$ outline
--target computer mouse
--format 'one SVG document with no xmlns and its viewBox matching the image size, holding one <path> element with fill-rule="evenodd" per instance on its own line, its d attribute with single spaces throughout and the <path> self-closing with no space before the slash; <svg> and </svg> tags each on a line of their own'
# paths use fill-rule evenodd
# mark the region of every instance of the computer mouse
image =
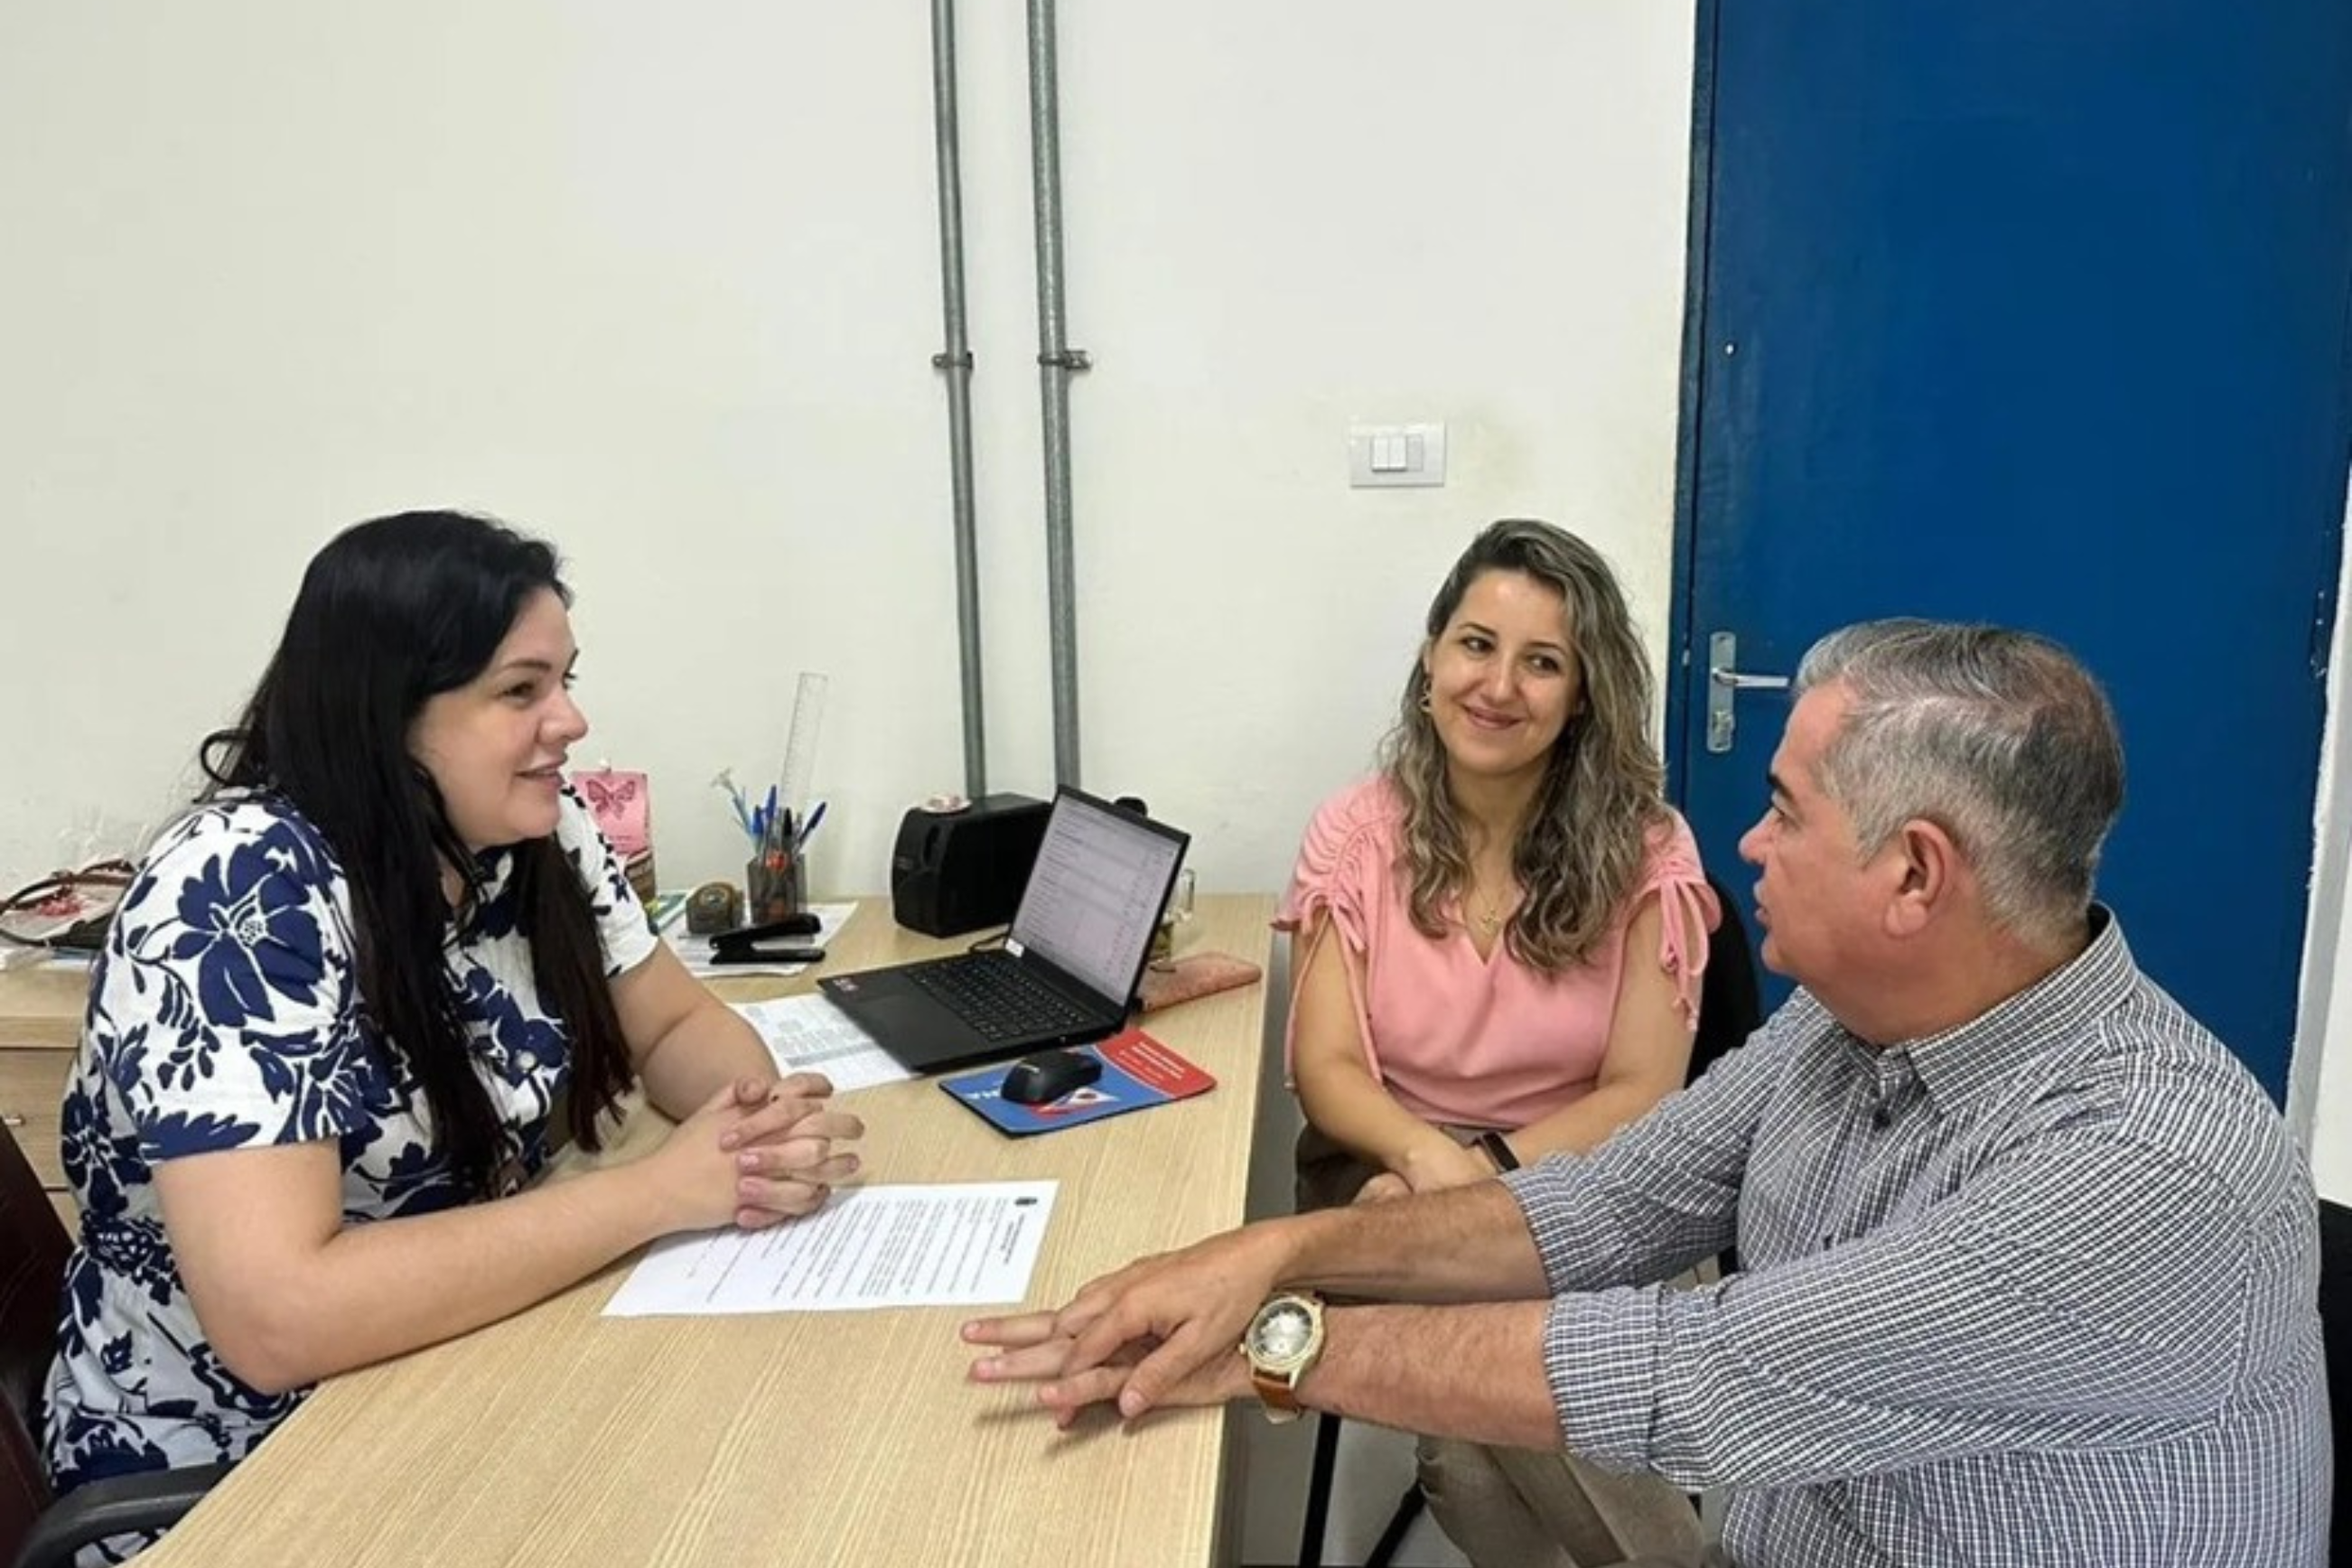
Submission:
<svg viewBox="0 0 2352 1568">
<path fill-rule="evenodd" d="M 1103 1062 L 1092 1054 L 1063 1049 L 1048 1049 L 1033 1054 L 1013 1063 L 1005 1075 L 1000 1092 L 1004 1100 L 1022 1105 L 1039 1105 L 1056 1101 L 1100 1079 Z"/>
</svg>

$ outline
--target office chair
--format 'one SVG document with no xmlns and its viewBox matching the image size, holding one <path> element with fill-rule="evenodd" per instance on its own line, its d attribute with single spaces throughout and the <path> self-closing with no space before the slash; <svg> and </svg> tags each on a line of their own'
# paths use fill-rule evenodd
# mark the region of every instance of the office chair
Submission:
<svg viewBox="0 0 2352 1568">
<path fill-rule="evenodd" d="M 1746 1041 L 1762 1025 L 1763 1016 L 1757 953 L 1738 902 L 1731 890 L 1710 872 L 1706 879 L 1721 910 L 1722 919 L 1710 942 L 1708 963 L 1701 977 L 1700 1018 L 1694 1037 L 1685 1086 L 1696 1082 L 1714 1062 Z M 1738 1272 L 1737 1251 L 1727 1247 L 1717 1259 L 1721 1275 Z"/>
<path fill-rule="evenodd" d="M 2351 1443 L 2343 1430 L 2342 1415 L 2352 1408 L 2352 1208 L 2324 1199 L 2319 1202 L 2321 1267 L 2318 1303 L 2321 1314 L 2332 1424 L 2336 1428 L 2334 1493 L 2330 1529 L 2331 1562 L 2352 1564 L 2352 1472 Z"/>
<path fill-rule="evenodd" d="M 1711 872 L 1706 879 L 1721 909 L 1722 920 L 1710 938 L 1708 963 L 1701 977 L 1700 1016 L 1694 1038 L 1685 1083 L 1693 1083 L 1720 1057 L 1740 1045 L 1761 1026 L 1763 1019 L 1756 950 L 1736 896 Z"/>
<path fill-rule="evenodd" d="M 1745 920 L 1730 889 L 1710 873 L 1706 879 L 1723 915 L 1710 940 L 1708 963 L 1701 976 L 1699 1021 L 1693 1041 L 1685 1085 L 1695 1082 L 1713 1062 L 1745 1041 L 1762 1024 L 1761 1000 L 1756 957 Z M 1341 1417 L 1325 1413 L 1319 1418 L 1311 1464 L 1299 1561 L 1301 1568 L 1320 1568 L 1324 1556 L 1330 1494 L 1334 1480 Z M 1409 1530 L 1426 1506 L 1426 1498 L 1417 1483 L 1408 1487 L 1364 1563 L 1364 1568 L 1387 1568 Z M 1737 1272 L 1737 1255 L 1727 1249 L 1719 1259 L 1722 1273 Z M 2347 1361 L 2347 1377 L 2352 1377 L 2352 1361 Z M 2348 1293 L 2352 1293 L 2352 1276 L 2347 1276 Z"/>
<path fill-rule="evenodd" d="M 54 1350 L 68 1238 L 30 1165 L 5 1126 L 0 1126 L 0 1560 L 20 1568 L 68 1568 L 81 1545 L 124 1531 L 161 1529 L 181 1517 L 228 1468 L 226 1464 L 98 1480 L 55 1500 L 43 1459 L 41 1402 Z"/>
</svg>

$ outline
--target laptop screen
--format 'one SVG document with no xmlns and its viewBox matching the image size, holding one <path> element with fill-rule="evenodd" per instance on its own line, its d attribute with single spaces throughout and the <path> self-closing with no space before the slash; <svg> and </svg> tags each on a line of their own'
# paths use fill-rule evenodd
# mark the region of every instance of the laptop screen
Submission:
<svg viewBox="0 0 2352 1568">
<path fill-rule="evenodd" d="M 1112 1000 L 1123 1001 L 1136 979 L 1187 842 L 1185 836 L 1065 789 L 1056 794 L 1042 844 L 1010 931 L 1010 947 L 1042 957 Z"/>
</svg>

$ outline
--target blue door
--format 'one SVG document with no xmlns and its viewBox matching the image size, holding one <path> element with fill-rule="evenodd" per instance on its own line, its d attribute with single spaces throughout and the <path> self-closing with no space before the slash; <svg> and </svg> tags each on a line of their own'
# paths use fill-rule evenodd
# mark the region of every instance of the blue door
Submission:
<svg viewBox="0 0 2352 1568">
<path fill-rule="evenodd" d="M 1745 889 L 1734 846 L 1762 806 L 1765 768 L 1788 710 L 1783 693 L 1738 691 L 1730 728 L 1709 718 L 1710 650 L 1728 636 L 1738 672 L 1786 676 L 1812 638 L 1841 623 L 1896 613 L 1997 621 L 2046 632 L 2074 647 L 2109 686 L 2127 747 L 2128 799 L 2100 877 L 2143 965 L 2232 1046 L 2282 1099 L 2294 1026 L 2333 591 L 2340 559 L 2347 458 L 2347 304 L 2352 302 L 2352 4 L 2345 0 L 1985 0 L 1925 7 L 1855 0 L 1703 3 L 1674 679 L 1669 681 L 1673 779 L 1711 868 Z"/>
</svg>

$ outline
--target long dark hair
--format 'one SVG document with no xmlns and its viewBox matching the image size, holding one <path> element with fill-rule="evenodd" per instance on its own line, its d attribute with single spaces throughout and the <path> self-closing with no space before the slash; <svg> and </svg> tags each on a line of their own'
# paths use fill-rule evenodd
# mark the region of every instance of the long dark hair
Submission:
<svg viewBox="0 0 2352 1568">
<path fill-rule="evenodd" d="M 478 859 L 452 829 L 438 787 L 408 751 L 408 732 L 428 698 L 467 684 L 484 670 L 530 597 L 545 589 L 571 603 L 553 549 L 486 519 L 448 511 L 415 511 L 366 521 L 340 533 L 310 563 L 278 646 L 239 723 L 207 737 L 199 752 L 211 799 L 226 788 L 270 792 L 289 801 L 322 836 L 347 876 L 354 917 L 360 994 L 383 1048 L 424 1089 L 438 1149 L 468 1191 L 489 1194 L 499 1159 L 500 1124 L 475 1066 L 443 954 L 452 919 L 442 867 L 453 867 L 466 884 L 455 919 L 470 921 L 481 889 Z M 606 979 L 600 935 L 583 878 L 552 836 L 514 845 L 513 897 L 541 998 L 568 1031 L 570 1132 L 587 1149 L 598 1147 L 595 1121 L 633 1082 L 626 1047 Z"/>
<path fill-rule="evenodd" d="M 1647 834 L 1665 818 L 1661 761 L 1648 733 L 1652 685 L 1648 658 L 1607 560 L 1583 540 L 1546 521 L 1513 519 L 1496 521 L 1479 534 L 1455 563 L 1430 604 L 1423 650 L 1442 637 L 1472 584 L 1488 571 L 1520 572 L 1560 594 L 1582 679 L 1586 706 L 1554 742 L 1538 795 L 1513 848 L 1514 875 L 1526 893 L 1506 937 L 1517 958 L 1543 973 L 1557 973 L 1585 961 L 1607 936 L 1645 863 Z M 1402 853 L 1412 924 L 1433 940 L 1445 934 L 1444 901 L 1462 894 L 1472 881 L 1467 839 L 1448 781 L 1446 752 L 1425 706 L 1430 679 L 1418 652 L 1404 679 L 1397 723 L 1382 745 L 1382 767 L 1405 805 Z"/>
</svg>

